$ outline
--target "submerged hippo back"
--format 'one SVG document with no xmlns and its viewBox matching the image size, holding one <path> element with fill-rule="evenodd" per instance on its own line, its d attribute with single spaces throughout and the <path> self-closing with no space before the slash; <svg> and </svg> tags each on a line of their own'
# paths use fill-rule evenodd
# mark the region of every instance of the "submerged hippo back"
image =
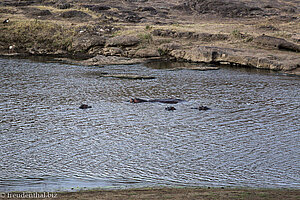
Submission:
<svg viewBox="0 0 300 200">
<path fill-rule="evenodd" d="M 177 99 L 155 99 L 147 101 L 150 102 L 156 102 L 170 104 L 176 104 L 180 102 L 182 102 L 185 100 Z"/>
</svg>

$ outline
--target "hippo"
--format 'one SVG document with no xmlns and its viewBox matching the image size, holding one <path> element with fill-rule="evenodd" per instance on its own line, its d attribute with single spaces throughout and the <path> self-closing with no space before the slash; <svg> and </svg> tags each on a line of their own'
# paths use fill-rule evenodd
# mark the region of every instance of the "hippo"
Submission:
<svg viewBox="0 0 300 200">
<path fill-rule="evenodd" d="M 131 98 L 130 101 L 130 103 L 138 103 L 147 102 L 149 101 L 138 98 Z"/>
<path fill-rule="evenodd" d="M 172 106 L 168 107 L 166 107 L 165 110 L 169 111 L 173 111 L 177 109 L 176 108 Z"/>
<path fill-rule="evenodd" d="M 211 109 L 206 106 L 200 106 L 198 107 L 194 108 L 190 108 L 192 109 L 205 110 L 203 111 L 209 110 Z"/>
<path fill-rule="evenodd" d="M 84 104 L 83 104 L 78 108 L 82 109 L 93 108 L 91 106 Z"/>
<path fill-rule="evenodd" d="M 130 98 L 130 103 L 135 103 L 150 102 L 156 102 L 170 104 L 176 104 L 180 102 L 182 102 L 185 100 L 177 99 L 156 99 L 146 100 L 138 98 L 132 98 L 131 100 Z"/>
</svg>

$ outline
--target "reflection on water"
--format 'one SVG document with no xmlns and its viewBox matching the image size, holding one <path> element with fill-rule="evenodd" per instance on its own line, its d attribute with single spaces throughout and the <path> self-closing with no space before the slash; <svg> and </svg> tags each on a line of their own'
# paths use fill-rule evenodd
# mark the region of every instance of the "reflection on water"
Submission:
<svg viewBox="0 0 300 200">
<path fill-rule="evenodd" d="M 1 146 L 0 179 L 0 191 L 23 190 L 39 191 L 62 190 L 73 187 L 134 187 L 154 185 L 193 186 L 231 186 L 289 188 L 300 188 L 299 171 L 299 130 L 300 82 L 298 77 L 283 76 L 265 71 L 245 69 L 222 68 L 216 71 L 198 71 L 186 70 L 172 71 L 151 65 L 147 67 L 142 65 L 110 66 L 103 68 L 64 65 L 56 63 L 40 63 L 23 60 L 0 59 L 1 76 L 0 101 L 0 142 Z M 188 101 L 174 105 L 178 109 L 170 113 L 164 109 L 166 105 L 155 103 L 130 104 L 128 100 L 133 97 L 148 98 L 180 98 Z M 131 80 L 100 77 L 101 73 L 130 73 L 155 76 L 155 80 Z M 205 105 L 213 109 L 208 111 L 199 111 L 190 108 Z M 82 110 L 77 108 L 83 103 L 91 105 L 92 109 Z"/>
</svg>

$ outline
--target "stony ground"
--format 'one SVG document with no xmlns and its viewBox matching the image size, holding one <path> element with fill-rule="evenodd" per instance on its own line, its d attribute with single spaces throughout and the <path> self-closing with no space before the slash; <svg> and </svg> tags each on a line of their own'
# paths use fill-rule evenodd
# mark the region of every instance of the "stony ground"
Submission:
<svg viewBox="0 0 300 200">
<path fill-rule="evenodd" d="M 285 1 L 275 0 L 250 1 L 246 0 L 170 0 L 166 1 L 158 0 L 92 0 L 88 1 L 70 0 L 2 0 L 0 4 L 0 19 L 3 21 L 9 17 L 9 23 L 1 23 L 0 28 L 0 51 L 2 55 L 11 55 L 22 54 L 68 56 L 84 58 L 99 57 L 84 62 L 84 64 L 108 64 L 131 63 L 135 61 L 123 58 L 135 58 L 137 62 L 147 59 L 164 58 L 194 62 L 207 62 L 255 67 L 260 68 L 277 70 L 299 75 L 300 58 L 299 54 L 300 48 L 300 3 L 296 0 L 289 0 Z M 114 63 L 107 62 L 107 56 L 113 56 Z"/>
</svg>

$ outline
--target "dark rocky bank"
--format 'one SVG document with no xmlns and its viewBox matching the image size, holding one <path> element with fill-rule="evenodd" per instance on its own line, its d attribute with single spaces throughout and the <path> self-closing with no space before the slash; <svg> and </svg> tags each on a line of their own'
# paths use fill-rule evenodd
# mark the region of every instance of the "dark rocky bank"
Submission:
<svg viewBox="0 0 300 200">
<path fill-rule="evenodd" d="M 3 20 L 9 18 L 11 22 L 0 25 L 0 54 L 13 56 L 18 54 L 31 55 L 54 55 L 60 57 L 79 57 L 88 59 L 78 61 L 70 60 L 68 62 L 90 65 L 123 64 L 130 64 L 144 62 L 150 59 L 167 59 L 181 61 L 215 63 L 275 70 L 299 75 L 300 60 L 299 31 L 299 8 L 296 1 L 283 2 L 279 1 L 244 1 L 228 0 L 224 1 L 216 0 L 206 0 L 200 1 L 196 0 L 180 1 L 171 0 L 167 2 L 157 0 L 129 1 L 95 1 L 83 2 L 67 0 L 26 0 L 22 1 L 14 0 L 5 0 L 0 3 L 0 13 Z M 285 27 L 289 27 L 288 31 Z"/>
</svg>

